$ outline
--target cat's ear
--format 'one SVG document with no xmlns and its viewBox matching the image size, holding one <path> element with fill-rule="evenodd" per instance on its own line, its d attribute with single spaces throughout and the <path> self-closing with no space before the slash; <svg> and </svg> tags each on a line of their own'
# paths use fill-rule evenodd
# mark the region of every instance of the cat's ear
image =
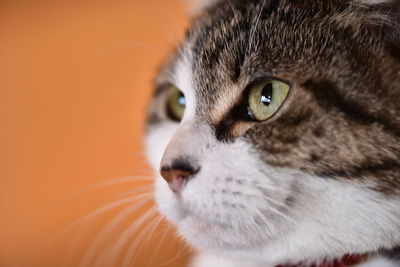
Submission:
<svg viewBox="0 0 400 267">
<path fill-rule="evenodd" d="M 187 7 L 188 7 L 188 11 L 189 15 L 193 16 L 197 14 L 201 13 L 201 11 L 208 7 L 209 7 L 217 3 L 218 2 L 223 1 L 225 0 L 183 0 Z"/>
<path fill-rule="evenodd" d="M 363 5 L 370 6 L 374 5 L 391 4 L 395 4 L 399 2 L 398 0 L 353 0 L 354 3 L 357 3 Z"/>
<path fill-rule="evenodd" d="M 395 0 L 354 0 L 354 2 L 356 2 L 367 5 L 371 5 L 382 4 L 396 2 Z"/>
<path fill-rule="evenodd" d="M 333 16 L 333 19 L 340 25 L 344 27 L 352 27 L 357 32 L 364 31 L 366 30 L 375 35 L 382 40 L 389 51 L 395 57 L 400 58 L 400 0 L 349 0 L 349 7 L 337 14 Z"/>
<path fill-rule="evenodd" d="M 400 20 L 400 0 L 350 0 L 351 12 L 352 20 L 347 16 L 348 22 L 352 22 L 356 24 L 361 27 L 364 25 L 388 25 L 399 26 Z"/>
</svg>

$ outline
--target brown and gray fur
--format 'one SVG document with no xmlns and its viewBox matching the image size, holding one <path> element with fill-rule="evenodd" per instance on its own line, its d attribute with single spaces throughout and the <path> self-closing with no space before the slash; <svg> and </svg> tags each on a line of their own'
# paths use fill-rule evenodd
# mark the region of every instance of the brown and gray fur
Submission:
<svg viewBox="0 0 400 267">
<path fill-rule="evenodd" d="M 203 10 L 195 17 L 183 43 L 165 64 L 156 80 L 156 89 L 151 107 L 148 128 L 149 133 L 169 120 L 165 111 L 167 84 L 175 84 L 176 69 L 184 59 L 189 57 L 191 76 L 196 106 L 191 120 L 211 136 L 204 146 L 205 150 L 217 144 L 233 145 L 239 140 L 249 145 L 259 160 L 275 170 L 285 169 L 315 178 L 316 183 L 328 181 L 345 185 L 349 184 L 370 193 L 372 198 L 383 199 L 389 203 L 399 203 L 400 189 L 400 1 L 314 0 L 231 0 L 215 2 Z M 276 114 L 265 122 L 254 122 L 246 115 L 246 96 L 250 82 L 265 77 L 279 78 L 291 85 L 289 96 Z M 348 253 L 374 253 L 385 250 L 385 257 L 399 258 L 398 250 L 393 248 L 400 245 L 400 235 L 386 244 L 381 243 L 361 251 L 348 251 Z M 290 210 L 298 208 L 302 203 L 296 194 L 303 194 L 302 186 L 295 181 L 290 183 L 291 194 L 285 196 L 285 206 L 280 209 L 290 215 Z M 393 224 L 393 229 L 400 229 L 400 218 L 397 214 L 384 224 Z M 212 253 L 231 255 L 223 249 L 212 249 Z M 254 260 L 245 253 L 244 259 Z M 292 263 L 289 255 L 286 260 Z M 200 244 L 201 250 L 207 250 Z M 180 155 L 174 150 L 173 155 Z M 185 151 L 184 156 L 191 152 Z"/>
</svg>

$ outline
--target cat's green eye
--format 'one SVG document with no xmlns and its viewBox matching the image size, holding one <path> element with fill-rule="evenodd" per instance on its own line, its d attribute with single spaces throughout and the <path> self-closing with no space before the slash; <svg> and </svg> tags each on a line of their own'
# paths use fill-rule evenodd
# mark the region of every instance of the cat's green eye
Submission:
<svg viewBox="0 0 400 267">
<path fill-rule="evenodd" d="M 282 105 L 288 94 L 290 87 L 289 85 L 281 81 L 273 79 L 258 82 L 252 85 L 249 92 L 248 97 L 248 114 L 254 119 L 258 121 L 263 121 L 269 118 L 276 113 L 280 106 Z"/>
<path fill-rule="evenodd" d="M 167 103 L 167 111 L 170 118 L 174 120 L 179 121 L 182 119 L 185 109 L 186 105 L 186 100 L 184 95 L 180 90 L 173 86 L 171 86 Z"/>
</svg>

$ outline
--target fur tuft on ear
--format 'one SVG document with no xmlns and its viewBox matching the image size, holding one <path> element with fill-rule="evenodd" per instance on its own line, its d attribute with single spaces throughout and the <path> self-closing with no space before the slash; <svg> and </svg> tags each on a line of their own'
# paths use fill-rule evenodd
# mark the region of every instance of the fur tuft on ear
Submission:
<svg viewBox="0 0 400 267">
<path fill-rule="evenodd" d="M 205 9 L 208 7 L 213 5 L 222 0 L 183 0 L 188 8 L 189 12 L 189 15 L 193 16 L 200 13 Z"/>
<path fill-rule="evenodd" d="M 387 4 L 389 3 L 390 4 L 396 1 L 394 0 L 356 0 L 353 2 L 358 3 L 364 5 L 372 5 Z"/>
<path fill-rule="evenodd" d="M 392 27 L 393 30 L 397 31 L 400 25 L 399 21 L 400 13 L 400 0 L 352 0 L 348 2 L 348 8 L 347 8 L 333 16 L 333 20 L 337 22 L 344 27 L 352 27 L 355 29 L 375 28 L 388 27 Z"/>
<path fill-rule="evenodd" d="M 352 0 L 350 4 L 352 7 L 356 8 L 355 13 L 356 17 L 361 18 L 360 22 L 364 24 L 379 25 L 396 25 L 398 23 L 400 12 L 400 0 Z"/>
<path fill-rule="evenodd" d="M 354 0 L 353 2 L 357 4 L 368 6 L 377 5 L 394 4 L 399 1 L 395 0 Z"/>
<path fill-rule="evenodd" d="M 348 7 L 333 16 L 332 19 L 342 27 L 351 27 L 357 32 L 366 30 L 375 35 L 382 40 L 390 53 L 397 58 L 400 58 L 400 0 L 348 0 Z"/>
</svg>

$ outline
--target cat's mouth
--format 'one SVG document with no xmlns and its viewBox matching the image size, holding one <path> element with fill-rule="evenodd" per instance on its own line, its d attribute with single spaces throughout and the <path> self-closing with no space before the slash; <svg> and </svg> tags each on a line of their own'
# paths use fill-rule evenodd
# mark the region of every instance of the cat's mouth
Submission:
<svg viewBox="0 0 400 267">
<path fill-rule="evenodd" d="M 314 267 L 346 267 L 357 266 L 365 262 L 369 259 L 369 255 L 367 254 L 348 254 L 339 259 L 336 259 L 332 261 L 325 261 L 321 263 L 317 264 L 314 264 L 306 265 L 302 263 L 291 265 L 279 265 L 275 267 L 303 267 L 307 266 Z"/>
</svg>

